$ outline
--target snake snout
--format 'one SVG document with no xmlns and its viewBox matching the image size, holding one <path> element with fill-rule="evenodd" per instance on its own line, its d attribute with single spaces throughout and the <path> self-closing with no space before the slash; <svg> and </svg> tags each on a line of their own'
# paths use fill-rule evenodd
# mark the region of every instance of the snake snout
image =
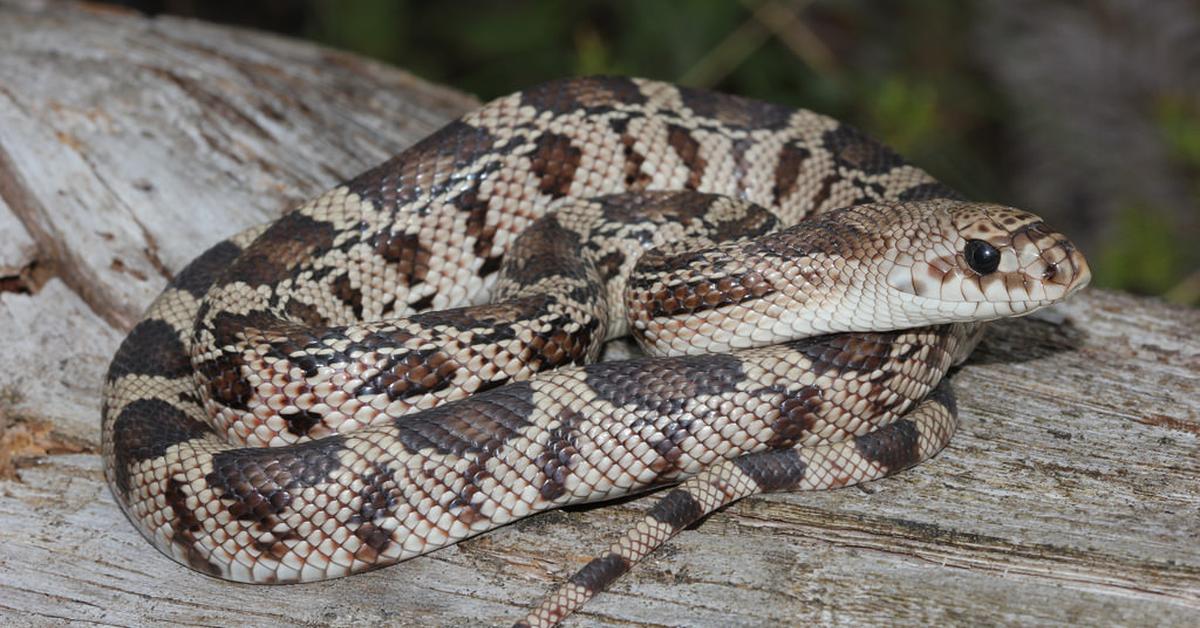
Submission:
<svg viewBox="0 0 1200 628">
<path fill-rule="evenodd" d="M 1081 252 L 1069 241 L 1064 240 L 1058 245 L 1060 261 L 1048 263 L 1042 277 L 1043 281 L 1057 284 L 1063 286 L 1063 297 L 1068 296 L 1087 286 L 1091 279 L 1090 267 Z"/>
<path fill-rule="evenodd" d="M 1087 285 L 1091 279 L 1090 267 L 1082 253 L 1066 236 L 1050 228 L 1039 220 L 1015 232 L 1012 237 L 1012 246 L 1020 261 L 1026 284 L 1040 284 L 1037 292 L 1044 293 L 1045 298 L 1031 299 L 1035 301 L 1057 301 L 1069 296 Z"/>
</svg>

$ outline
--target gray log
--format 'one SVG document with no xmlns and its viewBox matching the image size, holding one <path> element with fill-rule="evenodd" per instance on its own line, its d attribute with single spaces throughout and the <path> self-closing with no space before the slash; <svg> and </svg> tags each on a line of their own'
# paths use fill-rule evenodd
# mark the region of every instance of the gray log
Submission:
<svg viewBox="0 0 1200 628">
<path fill-rule="evenodd" d="M 99 384 L 115 345 L 170 274 L 220 237 L 272 216 L 403 148 L 474 105 L 475 100 L 362 58 L 272 36 L 171 18 L 149 19 L 103 7 L 0 0 L 0 302 L 0 472 L 0 572 L 0 624 L 335 624 L 502 624 L 606 547 L 655 497 L 545 514 L 388 569 L 327 583 L 274 587 L 239 586 L 198 575 L 157 554 L 125 521 L 104 484 L 97 452 Z M 1064 624 L 1186 625 L 1200 618 L 1200 312 L 1112 292 L 1091 290 L 1061 307 L 1028 318 L 995 324 L 978 353 L 954 377 L 962 408 L 961 431 L 944 454 L 916 469 L 861 489 L 759 497 L 736 504 L 681 535 L 586 607 L 571 625 L 966 624 Z"/>
</svg>

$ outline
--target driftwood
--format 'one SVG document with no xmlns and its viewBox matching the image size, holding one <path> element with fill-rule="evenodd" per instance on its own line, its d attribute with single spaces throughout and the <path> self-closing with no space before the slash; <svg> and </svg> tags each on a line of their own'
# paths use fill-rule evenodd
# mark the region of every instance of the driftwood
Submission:
<svg viewBox="0 0 1200 628">
<path fill-rule="evenodd" d="M 175 19 L 151 19 L 97 7 L 0 0 L 0 364 L 0 553 L 0 623 L 205 624 L 497 624 L 507 621 L 605 546 L 655 498 L 545 514 L 392 568 L 328 583 L 267 588 L 226 583 L 192 573 L 158 554 L 123 519 L 104 484 L 97 454 L 100 379 L 118 340 L 171 274 L 214 240 L 272 215 L 389 155 L 475 104 L 472 99 L 353 56 L 275 37 Z M 1024 319 L 996 323 L 975 357 L 956 374 L 963 428 L 947 450 L 929 464 L 862 489 L 759 497 L 735 504 L 682 535 L 585 608 L 572 625 L 927 624 L 1190 624 L 1200 619 L 1200 311 L 1092 289 L 1061 307 Z"/>
</svg>

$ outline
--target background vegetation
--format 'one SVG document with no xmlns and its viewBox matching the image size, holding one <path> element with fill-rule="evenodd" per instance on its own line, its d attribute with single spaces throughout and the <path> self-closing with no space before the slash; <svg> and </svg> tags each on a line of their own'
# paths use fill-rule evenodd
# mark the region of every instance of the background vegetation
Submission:
<svg viewBox="0 0 1200 628">
<path fill-rule="evenodd" d="M 857 125 L 892 145 L 911 160 L 969 196 L 1029 208 L 1072 234 L 1092 261 L 1097 285 L 1159 295 L 1176 302 L 1200 305 L 1200 2 L 1192 0 L 1107 0 L 1091 2 L 1007 0 L 985 2 L 921 1 L 744 0 L 740 1 L 627 0 L 418 2 L 381 0 L 329 1 L 127 0 L 123 3 L 149 13 L 167 12 L 302 36 L 379 59 L 487 99 L 551 78 L 600 72 L 646 76 L 816 109 Z"/>
</svg>

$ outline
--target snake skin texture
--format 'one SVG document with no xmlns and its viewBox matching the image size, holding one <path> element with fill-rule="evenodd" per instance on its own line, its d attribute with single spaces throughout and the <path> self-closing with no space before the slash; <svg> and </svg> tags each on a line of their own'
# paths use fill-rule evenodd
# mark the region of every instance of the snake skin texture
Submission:
<svg viewBox="0 0 1200 628">
<path fill-rule="evenodd" d="M 241 582 L 288 583 L 339 577 L 412 558 L 541 511 L 678 484 L 624 537 L 531 611 L 523 625 L 554 625 L 679 530 L 725 504 L 762 491 L 831 489 L 883 477 L 936 455 L 955 431 L 954 399 L 942 376 L 974 348 L 985 320 L 1027 313 L 1066 297 L 1089 282 L 1089 267 L 1070 241 L 1027 212 L 967 201 L 857 130 L 809 111 L 641 79 L 583 78 L 552 82 L 493 101 L 374 168 L 276 220 L 217 243 L 176 276 L 118 349 L 107 376 L 102 413 L 104 467 L 115 498 L 136 528 L 164 554 L 200 572 Z M 651 357 L 593 364 L 605 340 L 630 333 Z"/>
</svg>

